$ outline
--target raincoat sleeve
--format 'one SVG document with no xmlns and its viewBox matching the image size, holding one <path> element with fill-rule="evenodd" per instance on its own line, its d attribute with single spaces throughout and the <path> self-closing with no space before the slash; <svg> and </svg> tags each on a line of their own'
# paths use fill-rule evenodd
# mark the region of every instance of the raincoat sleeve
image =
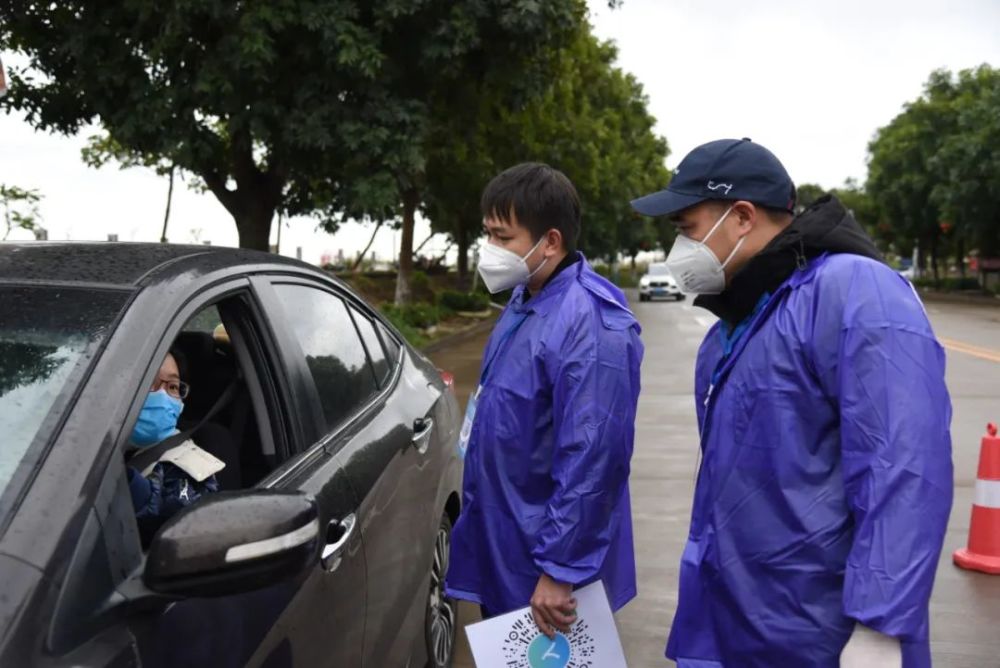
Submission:
<svg viewBox="0 0 1000 668">
<path fill-rule="evenodd" d="M 909 284 L 889 268 L 870 260 L 832 263 L 815 305 L 813 340 L 816 368 L 826 395 L 839 406 L 843 473 L 847 501 L 854 520 L 854 538 L 846 566 L 842 612 L 865 626 L 901 640 L 904 668 L 930 666 L 928 605 L 952 501 L 952 473 L 950 429 L 951 407 L 944 377 L 944 354 L 933 333 L 922 306 Z"/>
<path fill-rule="evenodd" d="M 639 367 L 642 351 L 633 319 L 603 320 L 599 317 L 581 317 L 571 326 L 559 350 L 553 383 L 552 411 L 555 443 L 551 474 L 555 485 L 532 555 L 537 568 L 559 582 L 581 584 L 594 577 L 602 566 L 611 541 L 617 534 L 622 506 L 620 502 L 627 485 L 634 433 L 634 423 L 639 386 Z"/>
</svg>

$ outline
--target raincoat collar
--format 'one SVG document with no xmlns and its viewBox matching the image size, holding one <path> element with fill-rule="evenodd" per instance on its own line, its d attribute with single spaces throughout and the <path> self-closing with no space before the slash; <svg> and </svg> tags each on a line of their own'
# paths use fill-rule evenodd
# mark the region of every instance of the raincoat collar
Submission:
<svg viewBox="0 0 1000 668">
<path fill-rule="evenodd" d="M 538 314 L 543 316 L 558 306 L 559 302 L 557 297 L 563 294 L 571 282 L 576 281 L 586 272 L 593 272 L 582 253 L 578 251 L 574 254 L 577 259 L 551 278 L 536 295 L 527 298 L 527 287 L 521 284 L 514 289 L 509 305 L 515 312 L 521 313 L 525 312 Z"/>
<path fill-rule="evenodd" d="M 726 290 L 718 295 L 701 295 L 694 301 L 695 305 L 708 309 L 722 320 L 730 331 L 752 314 L 763 294 L 774 291 L 799 269 L 816 257 L 829 253 L 850 253 L 882 261 L 882 257 L 869 236 L 853 216 L 835 197 L 828 195 L 821 198 L 794 219 L 792 223 L 753 258 L 734 276 Z"/>
</svg>

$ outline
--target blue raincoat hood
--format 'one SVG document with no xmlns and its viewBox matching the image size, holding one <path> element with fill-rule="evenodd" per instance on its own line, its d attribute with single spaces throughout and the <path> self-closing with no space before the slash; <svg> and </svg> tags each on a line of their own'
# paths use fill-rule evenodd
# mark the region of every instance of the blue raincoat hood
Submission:
<svg viewBox="0 0 1000 668">
<path fill-rule="evenodd" d="M 527 605 L 541 574 L 579 586 L 603 579 L 614 609 L 623 606 L 636 592 L 628 479 L 643 349 L 637 323 L 621 291 L 599 275 L 582 257 L 557 275 L 536 295 L 526 301 L 524 287 L 517 288 L 495 327 L 484 354 L 482 386 L 466 456 L 462 512 L 454 529 L 447 589 L 452 596 L 476 602 L 497 614 Z"/>
</svg>

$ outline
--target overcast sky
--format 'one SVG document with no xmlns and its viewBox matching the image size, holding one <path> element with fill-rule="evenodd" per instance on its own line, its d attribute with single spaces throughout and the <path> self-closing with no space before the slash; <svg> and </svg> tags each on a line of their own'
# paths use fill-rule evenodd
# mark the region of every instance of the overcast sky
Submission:
<svg viewBox="0 0 1000 668">
<path fill-rule="evenodd" d="M 625 0 L 623 8 L 608 11 L 605 0 L 590 0 L 593 24 L 599 37 L 614 40 L 620 49 L 619 65 L 643 83 L 660 132 L 672 148 L 667 164 L 673 168 L 686 152 L 703 142 L 724 137 L 749 137 L 775 151 L 797 183 L 814 182 L 826 187 L 838 186 L 848 177 L 865 178 L 865 148 L 874 131 L 898 113 L 905 102 L 916 97 L 931 70 L 941 67 L 957 70 L 985 63 L 1000 67 L 1000 0 L 843 0 L 803 1 L 755 0 Z M 146 170 L 90 169 L 78 157 L 85 138 L 62 138 L 34 132 L 21 117 L 0 115 L 0 183 L 38 189 L 45 197 L 40 208 L 51 239 L 103 239 L 116 232 L 121 240 L 157 240 L 161 226 L 168 182 Z M 216 245 L 237 245 L 234 222 L 213 196 L 194 193 L 177 184 L 169 234 L 171 241 L 209 240 Z M 312 219 L 295 219 L 283 230 L 282 253 L 292 255 L 303 246 L 303 260 L 317 262 L 323 253 L 354 252 L 365 244 L 369 233 L 361 225 L 350 225 L 334 236 L 317 233 Z M 398 236 L 385 229 L 374 245 L 381 259 L 390 257 Z M 6 52 L 2 57 L 7 66 L 18 61 Z M 418 242 L 426 236 L 425 225 L 415 234 Z M 546 160 L 544 154 L 524 158 Z"/>
</svg>

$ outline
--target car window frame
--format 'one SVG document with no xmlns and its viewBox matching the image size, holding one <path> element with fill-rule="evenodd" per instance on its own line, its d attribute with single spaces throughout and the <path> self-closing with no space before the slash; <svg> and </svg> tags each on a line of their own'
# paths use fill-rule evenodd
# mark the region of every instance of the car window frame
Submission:
<svg viewBox="0 0 1000 668">
<path fill-rule="evenodd" d="M 379 332 L 379 328 L 376 322 L 370 317 L 351 303 L 347 301 L 348 312 L 359 335 L 360 340 L 365 350 L 379 390 L 381 390 L 388 385 L 393 373 L 394 362 L 391 358 L 386 349 L 385 344 Z M 361 331 L 361 327 L 358 321 L 359 317 L 365 319 L 371 327 L 375 339 L 381 350 L 383 360 L 389 366 L 388 373 L 381 378 L 377 375 L 375 362 L 372 356 L 371 351 L 365 338 Z"/>
<path fill-rule="evenodd" d="M 270 360 L 263 360 L 279 377 L 283 374 L 278 366 L 280 359 L 270 335 L 262 310 L 248 276 L 238 276 L 210 285 L 192 294 L 176 311 L 158 335 L 159 339 L 148 360 L 140 382 L 131 393 L 132 399 L 119 432 L 113 441 L 112 458 L 104 467 L 96 495 L 87 505 L 87 512 L 81 515 L 82 522 L 105 506 L 116 509 L 121 517 L 131 517 L 133 522 L 125 532 L 117 533 L 118 524 L 101 525 L 99 534 L 108 554 L 116 554 L 119 561 L 143 564 L 147 556 L 141 545 L 129 488 L 126 481 L 126 462 L 120 458 L 145 399 L 145 392 L 174 341 L 194 315 L 213 304 L 218 306 L 223 321 L 228 319 L 226 312 L 231 308 L 221 302 L 243 301 L 242 309 L 254 330 L 253 334 Z M 283 429 L 288 440 L 295 441 L 296 433 L 289 423 L 297 417 L 286 407 L 282 408 L 286 416 L 276 416 L 265 406 L 266 418 L 272 430 Z M 68 573 L 59 588 L 53 613 L 65 606 L 72 608 L 76 603 L 72 597 L 80 594 L 68 589 L 72 580 Z M 295 446 L 291 444 L 290 450 L 285 457 L 265 479 L 256 484 L 255 488 L 268 487 L 267 481 L 283 474 L 285 470 L 295 465 Z M 45 645 L 50 646 L 57 634 L 66 631 L 58 625 L 71 623 L 71 616 L 54 614 L 47 629 Z M 252 370 L 261 385 L 269 382 L 271 392 L 287 403 L 287 397 L 282 399 L 282 381 L 262 378 L 258 368 Z M 85 558 L 77 561 L 76 551 L 66 566 L 71 569 L 88 567 L 89 561 Z M 115 573 L 114 590 L 131 575 L 123 571 Z M 244 323 L 239 323 L 240 336 L 249 336 Z M 127 312 L 130 301 L 119 316 Z M 241 373 L 250 373 L 241 367 Z M 39 462 L 38 469 L 45 463 Z"/>
<path fill-rule="evenodd" d="M 273 272 L 251 279 L 266 313 L 275 315 L 268 318 L 275 334 L 285 366 L 289 368 L 297 368 L 296 375 L 308 377 L 307 390 L 311 395 L 301 408 L 311 414 L 315 431 L 303 444 L 303 454 L 310 458 L 320 452 L 330 455 L 336 455 L 348 438 L 362 426 L 366 418 L 376 412 L 385 402 L 397 385 L 402 372 L 402 364 L 397 361 L 387 383 L 339 424 L 333 427 L 327 427 L 316 387 L 306 361 L 306 357 L 292 327 L 288 322 L 277 294 L 274 288 L 274 284 L 293 284 L 326 292 L 340 299 L 372 318 L 372 309 L 349 291 L 336 284 L 300 274 Z M 352 317 L 352 323 L 359 340 L 364 346 L 364 342 Z M 400 357 L 404 350 L 400 345 Z"/>
</svg>

